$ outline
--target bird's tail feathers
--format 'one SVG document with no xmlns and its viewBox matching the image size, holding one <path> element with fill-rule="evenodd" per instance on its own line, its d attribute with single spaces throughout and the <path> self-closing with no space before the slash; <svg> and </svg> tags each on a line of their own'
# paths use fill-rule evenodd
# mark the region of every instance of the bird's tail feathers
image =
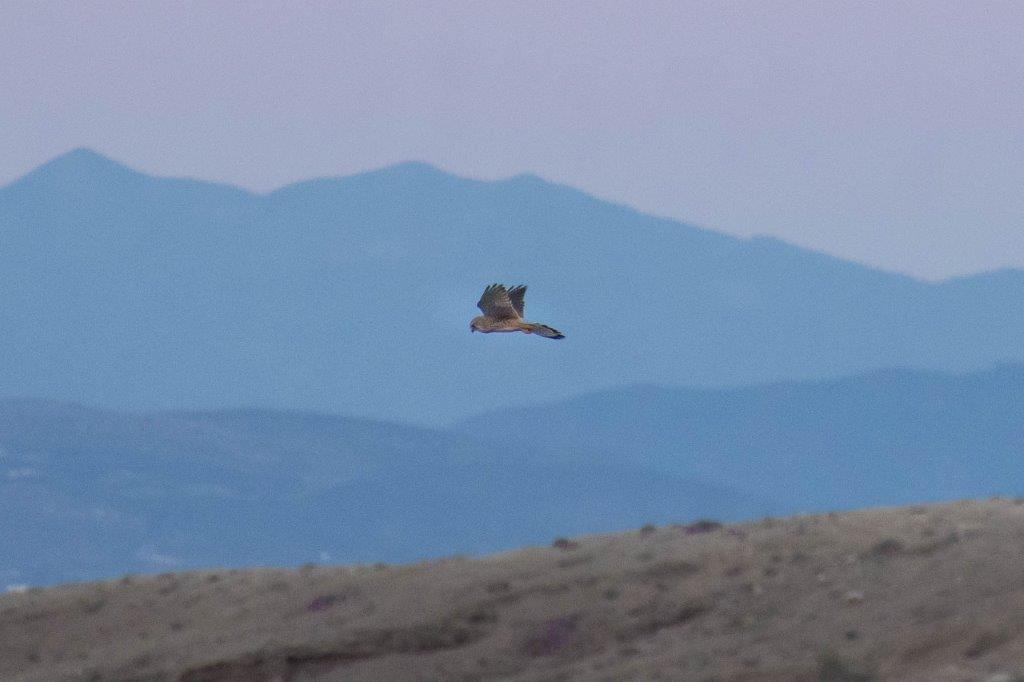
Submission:
<svg viewBox="0 0 1024 682">
<path fill-rule="evenodd" d="M 546 338 L 557 339 L 561 339 L 565 338 L 563 334 L 550 326 L 538 323 L 524 323 L 523 330 L 527 333 L 537 334 Z"/>
</svg>

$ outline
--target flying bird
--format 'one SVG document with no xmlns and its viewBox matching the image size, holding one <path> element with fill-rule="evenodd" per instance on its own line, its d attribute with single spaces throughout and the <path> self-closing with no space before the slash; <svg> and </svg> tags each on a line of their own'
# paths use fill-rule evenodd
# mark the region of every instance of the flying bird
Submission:
<svg viewBox="0 0 1024 682">
<path fill-rule="evenodd" d="M 477 305 L 483 314 L 474 318 L 471 322 L 471 332 L 480 332 L 484 333 L 521 331 L 527 334 L 534 334 L 553 339 L 563 339 L 564 335 L 552 327 L 543 324 L 524 321 L 522 316 L 524 311 L 524 298 L 527 286 L 523 285 L 515 286 L 509 289 L 501 284 L 493 284 L 486 287 Z"/>
</svg>

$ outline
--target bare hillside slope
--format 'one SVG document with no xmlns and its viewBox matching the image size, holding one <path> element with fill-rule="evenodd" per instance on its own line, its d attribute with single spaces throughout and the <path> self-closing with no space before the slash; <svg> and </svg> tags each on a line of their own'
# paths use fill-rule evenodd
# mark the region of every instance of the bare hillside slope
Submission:
<svg viewBox="0 0 1024 682">
<path fill-rule="evenodd" d="M 270 680 L 604 679 L 727 680 L 984 680 L 1007 682 L 1024 678 L 1024 502 L 996 499 L 791 518 L 720 527 L 711 522 L 587 537 L 478 559 L 455 559 L 409 566 L 307 567 L 299 570 L 211 571 L 140 577 L 0 595 L 0 679 L 7 680 Z"/>
</svg>

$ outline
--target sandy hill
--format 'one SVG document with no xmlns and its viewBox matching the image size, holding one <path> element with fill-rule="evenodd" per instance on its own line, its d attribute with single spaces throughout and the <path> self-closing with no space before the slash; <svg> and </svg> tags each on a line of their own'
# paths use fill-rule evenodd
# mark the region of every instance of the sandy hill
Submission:
<svg viewBox="0 0 1024 682">
<path fill-rule="evenodd" d="M 776 519 L 726 526 L 706 522 L 555 541 L 552 545 L 475 559 L 461 558 L 404 566 L 309 566 L 296 570 L 220 570 L 159 575 L 13 592 L 0 596 L 0 680 L 302 680 L 575 679 L 598 680 L 981 680 L 1009 682 L 1024 676 L 1024 500 L 995 499 Z"/>
</svg>

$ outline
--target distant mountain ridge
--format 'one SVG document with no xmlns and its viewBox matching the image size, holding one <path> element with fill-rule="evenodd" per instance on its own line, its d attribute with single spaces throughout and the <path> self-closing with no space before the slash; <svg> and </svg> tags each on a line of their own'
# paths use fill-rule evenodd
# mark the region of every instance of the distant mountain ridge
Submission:
<svg viewBox="0 0 1024 682">
<path fill-rule="evenodd" d="M 962 375 L 890 369 L 841 379 L 810 382 L 789 382 L 721 390 L 681 389 L 641 386 L 586 395 L 570 400 L 525 408 L 496 411 L 460 422 L 454 428 L 470 433 L 502 428 L 521 442 L 543 442 L 552 447 L 583 452 L 600 450 L 609 458 L 672 475 L 716 481 L 780 503 L 787 513 L 996 495 L 1024 496 L 1024 365 L 1007 365 Z"/>
<path fill-rule="evenodd" d="M 961 375 L 916 371 L 882 371 L 835 380 L 780 383 L 734 389 L 680 389 L 638 386 L 525 408 L 483 414 L 443 430 L 305 412 L 243 409 L 200 412 L 121 413 L 41 400 L 0 400 L 0 584 L 43 584 L 137 572 L 207 566 L 295 565 L 312 561 L 352 562 L 409 561 L 458 553 L 478 553 L 552 541 L 554 537 L 698 519 L 741 520 L 760 516 L 1002 495 L 1024 496 L 1024 364 Z"/>
<path fill-rule="evenodd" d="M 872 269 L 766 238 L 744 240 L 643 214 L 528 175 L 490 183 L 460 178 L 421 163 L 408 163 L 350 177 L 309 180 L 262 195 L 215 183 L 147 176 L 88 150 L 74 150 L 0 190 L 0 395 L 40 395 L 116 409 L 220 408 L 241 404 L 317 411 L 437 425 L 482 411 L 639 383 L 714 387 L 835 376 L 893 366 L 962 371 L 1024 358 L 1024 274 L 1015 269 L 932 284 Z M 527 313 L 563 329 L 568 338 L 554 345 L 533 338 L 469 335 L 468 324 L 485 283 L 528 283 Z"/>
<path fill-rule="evenodd" d="M 768 511 L 763 502 L 723 485 L 671 476 L 614 461 L 604 462 L 535 444 L 528 448 L 511 448 L 488 438 L 365 420 L 310 413 L 257 410 L 128 414 L 39 400 L 0 400 L 0 590 L 7 584 L 46 584 L 189 567 L 240 565 L 296 565 L 308 562 L 347 562 L 412 561 L 451 554 L 495 551 L 523 544 L 549 543 L 557 534 L 623 528 L 711 514 L 724 518 L 740 518 Z"/>
</svg>

